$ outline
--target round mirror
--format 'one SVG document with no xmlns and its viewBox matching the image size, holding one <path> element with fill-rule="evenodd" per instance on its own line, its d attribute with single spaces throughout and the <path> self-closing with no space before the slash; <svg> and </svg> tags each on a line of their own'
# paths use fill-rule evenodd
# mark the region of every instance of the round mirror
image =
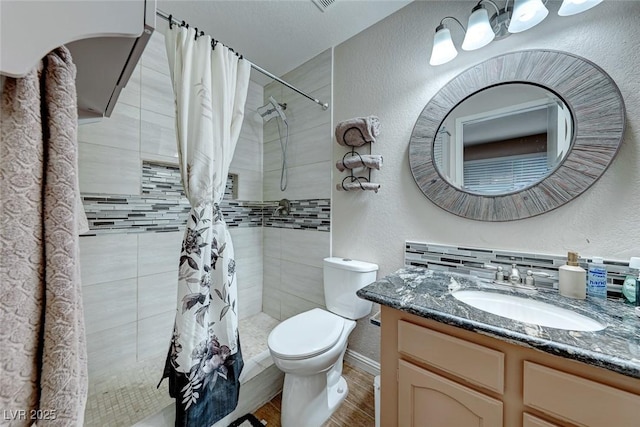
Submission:
<svg viewBox="0 0 640 427">
<path fill-rule="evenodd" d="M 530 50 L 510 53 L 489 59 L 463 72 L 446 84 L 427 104 L 416 121 L 409 144 L 409 161 L 412 174 L 420 190 L 437 206 L 461 217 L 486 221 L 510 221 L 539 215 L 563 205 L 584 192 L 605 172 L 619 149 L 625 129 L 625 112 L 623 99 L 613 80 L 599 67 L 586 59 L 571 54 L 548 50 Z"/>
<path fill-rule="evenodd" d="M 445 181 L 460 190 L 483 195 L 509 194 L 531 186 L 544 179 L 559 165 L 568 153 L 571 146 L 573 134 L 573 121 L 569 107 L 555 93 L 536 85 L 520 83 L 508 83 L 480 90 L 464 100 L 449 112 L 439 127 L 434 140 L 432 157 L 437 170 Z"/>
</svg>

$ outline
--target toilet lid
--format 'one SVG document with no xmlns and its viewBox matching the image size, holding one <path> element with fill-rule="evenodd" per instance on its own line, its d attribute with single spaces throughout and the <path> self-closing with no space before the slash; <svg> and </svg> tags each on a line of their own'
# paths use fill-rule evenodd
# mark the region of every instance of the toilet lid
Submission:
<svg viewBox="0 0 640 427">
<path fill-rule="evenodd" d="M 276 326 L 269 336 L 268 345 L 272 353 L 276 356 L 283 359 L 302 359 L 312 357 L 322 353 L 333 346 L 341 336 L 344 326 L 344 319 L 327 311 L 316 308 L 289 318 Z"/>
</svg>

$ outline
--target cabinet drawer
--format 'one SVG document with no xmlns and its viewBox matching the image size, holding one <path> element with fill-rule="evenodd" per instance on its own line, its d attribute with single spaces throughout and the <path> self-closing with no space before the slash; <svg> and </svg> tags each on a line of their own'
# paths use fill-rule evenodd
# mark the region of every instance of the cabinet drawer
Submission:
<svg viewBox="0 0 640 427">
<path fill-rule="evenodd" d="M 639 425 L 637 410 L 640 406 L 640 396 L 589 380 L 530 362 L 524 361 L 524 372 L 523 403 L 527 406 L 547 413 L 556 418 L 581 425 L 593 427 L 630 427 Z"/>
<path fill-rule="evenodd" d="M 401 320 L 398 324 L 398 351 L 472 383 L 501 394 L 504 392 L 504 353 L 438 332 Z"/>
<path fill-rule="evenodd" d="M 523 415 L 523 427 L 560 427 L 555 424 L 550 423 L 532 415 L 525 412 Z"/>
</svg>

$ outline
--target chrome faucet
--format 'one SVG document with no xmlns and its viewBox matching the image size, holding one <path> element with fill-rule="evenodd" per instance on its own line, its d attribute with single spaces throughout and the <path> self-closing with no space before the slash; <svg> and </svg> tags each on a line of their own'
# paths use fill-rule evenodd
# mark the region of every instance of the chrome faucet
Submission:
<svg viewBox="0 0 640 427">
<path fill-rule="evenodd" d="M 274 216 L 287 216 L 289 213 L 291 209 L 291 205 L 289 200 L 287 199 L 282 199 L 278 202 L 278 206 L 275 209 L 273 215 Z"/>
<path fill-rule="evenodd" d="M 510 271 L 507 273 L 502 266 L 495 266 L 488 264 L 484 264 L 483 267 L 486 268 L 496 270 L 493 283 L 500 285 L 526 289 L 535 289 L 534 280 L 534 275 L 541 275 L 549 276 L 549 274 L 534 272 L 528 269 L 526 277 L 523 276 L 515 263 L 512 263 Z"/>
<path fill-rule="evenodd" d="M 513 263 L 511 267 L 511 271 L 508 277 L 510 282 L 514 285 L 517 285 L 521 283 L 521 275 L 515 263 Z"/>
</svg>

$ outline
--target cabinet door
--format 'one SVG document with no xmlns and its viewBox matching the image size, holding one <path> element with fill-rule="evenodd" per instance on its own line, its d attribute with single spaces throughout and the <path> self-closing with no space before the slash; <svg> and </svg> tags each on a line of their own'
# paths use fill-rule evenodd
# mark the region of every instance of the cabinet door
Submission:
<svg viewBox="0 0 640 427">
<path fill-rule="evenodd" d="M 503 405 L 501 401 L 489 397 L 476 391 L 404 361 L 400 359 L 399 363 L 398 394 L 398 425 L 404 427 L 484 427 L 488 426 L 499 427 L 503 426 Z"/>
</svg>

